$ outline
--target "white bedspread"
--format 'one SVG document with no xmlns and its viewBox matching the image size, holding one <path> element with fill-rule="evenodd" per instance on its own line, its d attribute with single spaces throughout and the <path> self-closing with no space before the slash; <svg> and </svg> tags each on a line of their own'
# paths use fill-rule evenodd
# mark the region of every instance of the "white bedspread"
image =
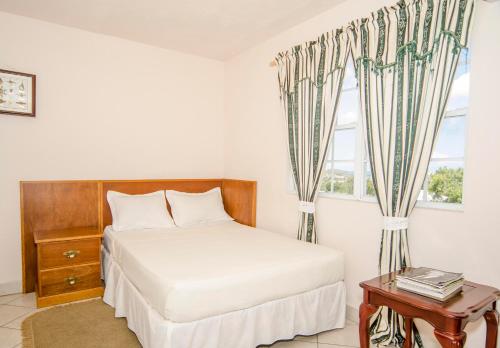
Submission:
<svg viewBox="0 0 500 348">
<path fill-rule="evenodd" d="M 193 321 L 255 306 L 260 304 L 313 290 L 343 280 L 343 254 L 330 248 L 305 243 L 273 233 L 230 222 L 197 228 L 161 230 L 157 229 L 115 232 L 108 226 L 105 231 L 105 246 L 127 277 L 139 291 L 150 305 L 167 320 L 180 323 Z"/>
</svg>

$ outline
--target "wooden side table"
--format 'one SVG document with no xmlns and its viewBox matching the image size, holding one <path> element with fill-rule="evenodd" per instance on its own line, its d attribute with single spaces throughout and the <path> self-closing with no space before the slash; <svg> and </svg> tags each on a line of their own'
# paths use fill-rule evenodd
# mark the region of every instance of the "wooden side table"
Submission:
<svg viewBox="0 0 500 348">
<path fill-rule="evenodd" d="M 38 307 L 42 307 L 96 297 L 103 296 L 103 289 L 101 278 L 101 242 L 102 234 L 97 227 L 81 227 L 61 230 L 41 231 L 34 232 L 34 240 L 36 244 L 37 262 L 37 283 L 36 290 Z"/>
<path fill-rule="evenodd" d="M 404 348 L 412 348 L 411 330 L 414 318 L 420 318 L 431 324 L 434 328 L 434 334 L 443 348 L 460 348 L 464 346 L 466 338 L 464 330 L 467 323 L 484 317 L 487 323 L 486 348 L 496 348 L 499 320 L 499 315 L 496 309 L 496 302 L 500 295 L 500 290 L 491 287 L 466 281 L 464 285 L 462 293 L 444 302 L 438 301 L 396 288 L 395 280 L 396 272 L 388 274 L 360 283 L 364 291 L 363 302 L 360 306 L 359 311 L 360 321 L 359 326 L 360 348 L 369 348 L 369 332 L 370 318 L 380 306 L 386 306 L 394 310 L 405 318 L 405 326 L 406 340 L 404 344 Z"/>
</svg>

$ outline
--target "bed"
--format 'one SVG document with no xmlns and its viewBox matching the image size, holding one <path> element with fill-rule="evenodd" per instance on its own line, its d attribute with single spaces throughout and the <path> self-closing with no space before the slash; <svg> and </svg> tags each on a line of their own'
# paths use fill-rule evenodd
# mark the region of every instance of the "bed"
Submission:
<svg viewBox="0 0 500 348">
<path fill-rule="evenodd" d="M 105 232 L 102 256 L 102 267 L 106 285 L 104 301 L 114 307 L 116 317 L 126 317 L 129 328 L 135 332 L 145 348 L 251 348 L 300 335 L 308 335 L 345 326 L 345 287 L 343 281 L 343 255 L 335 250 L 309 244 L 256 228 L 256 181 L 217 179 L 35 181 L 21 183 L 21 236 L 23 249 L 23 291 L 34 291 L 36 280 L 36 254 L 33 241 L 33 231 L 86 227 Z M 179 229 L 176 221 L 168 230 L 155 228 L 118 231 L 105 226 L 116 225 L 107 198 L 110 191 L 131 195 L 150 195 L 155 192 L 171 190 L 198 194 L 218 188 L 220 207 L 235 220 Z M 88 298 L 85 290 L 64 294 L 64 301 Z M 175 209 L 163 200 L 162 217 L 167 208 L 174 218 Z"/>
<path fill-rule="evenodd" d="M 104 301 L 115 308 L 117 317 L 126 317 L 130 329 L 134 331 L 144 347 L 180 348 L 195 347 L 255 347 L 260 344 L 269 344 L 281 339 L 290 339 L 299 334 L 308 335 L 344 326 L 345 316 L 345 287 L 343 281 L 343 254 L 330 248 L 305 243 L 270 232 L 233 222 L 221 222 L 190 228 L 135 230 L 116 232 L 109 225 L 105 230 L 103 256 L 106 287 Z"/>
</svg>

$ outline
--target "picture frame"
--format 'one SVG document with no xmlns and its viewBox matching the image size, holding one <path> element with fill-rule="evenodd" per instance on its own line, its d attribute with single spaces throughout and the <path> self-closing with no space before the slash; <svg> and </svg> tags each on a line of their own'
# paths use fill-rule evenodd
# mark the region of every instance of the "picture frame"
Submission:
<svg viewBox="0 0 500 348">
<path fill-rule="evenodd" d="M 0 69 L 0 114 L 15 115 L 20 116 L 35 117 L 36 113 L 36 75 L 25 73 Z"/>
</svg>

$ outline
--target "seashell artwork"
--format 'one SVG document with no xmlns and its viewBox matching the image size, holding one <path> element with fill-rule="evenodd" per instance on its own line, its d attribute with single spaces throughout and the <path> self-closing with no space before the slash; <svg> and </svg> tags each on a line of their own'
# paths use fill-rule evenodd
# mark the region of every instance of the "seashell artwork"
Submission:
<svg viewBox="0 0 500 348">
<path fill-rule="evenodd" d="M 0 70 L 0 114 L 9 114 L 31 116 L 35 116 L 35 75 L 13 72 L 4 70 Z"/>
</svg>

